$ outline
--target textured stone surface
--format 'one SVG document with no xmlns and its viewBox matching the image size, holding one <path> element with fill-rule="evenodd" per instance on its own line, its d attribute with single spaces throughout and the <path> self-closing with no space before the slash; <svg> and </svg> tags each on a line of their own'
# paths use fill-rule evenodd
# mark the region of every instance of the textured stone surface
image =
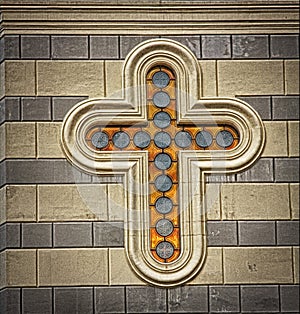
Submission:
<svg viewBox="0 0 300 314">
<path fill-rule="evenodd" d="M 72 313 L 81 314 L 93 314 L 93 288 L 54 288 L 54 302 L 55 314 L 74 314 Z"/>
<path fill-rule="evenodd" d="M 52 36 L 51 40 L 52 50 L 52 58 L 55 59 L 87 59 L 88 57 L 88 37 L 86 36 Z"/>
<path fill-rule="evenodd" d="M 272 105 L 273 113 L 273 119 L 276 120 L 295 120 L 299 119 L 299 96 L 273 96 L 272 99 L 273 107 Z"/>
<path fill-rule="evenodd" d="M 1 49 L 0 47 L 1 52 L 0 57 L 0 61 L 2 61 L 4 59 L 19 59 L 20 55 L 19 46 L 19 36 L 15 35 L 7 35 L 1 38 Z"/>
<path fill-rule="evenodd" d="M 277 224 L 277 244 L 280 245 L 290 245 L 299 246 L 299 221 L 278 221 Z"/>
<path fill-rule="evenodd" d="M 275 167 L 275 178 L 276 182 L 299 182 L 299 158 L 277 158 L 274 163 Z"/>
<path fill-rule="evenodd" d="M 6 248 L 16 248 L 20 247 L 20 224 L 18 223 L 7 223 L 0 226 L 0 249 L 1 251 Z"/>
<path fill-rule="evenodd" d="M 21 58 L 26 59 L 46 59 L 50 58 L 50 37 L 48 36 L 38 36 L 24 35 L 22 36 L 21 37 Z"/>
<path fill-rule="evenodd" d="M 297 35 L 271 35 L 270 38 L 270 43 L 271 57 L 274 58 L 299 58 L 299 36 Z"/>
<path fill-rule="evenodd" d="M 51 113 L 50 98 L 48 97 L 27 97 L 21 99 L 22 116 L 22 120 L 26 120 L 33 121 L 39 120 L 43 121 L 46 120 L 51 120 Z"/>
<path fill-rule="evenodd" d="M 216 183 L 208 183 L 210 184 L 206 184 L 206 191 L 205 195 L 206 197 L 206 201 L 207 219 L 210 220 L 219 220 L 221 219 L 220 212 L 220 205 L 221 193 L 220 195 L 221 188 L 221 184 Z"/>
<path fill-rule="evenodd" d="M 238 97 L 242 100 L 246 102 L 257 111 L 261 118 L 261 119 L 266 120 L 270 120 L 272 116 L 271 109 L 271 101 L 270 97 L 266 96 L 262 96 L 258 97 L 252 96 L 254 97 Z"/>
<path fill-rule="evenodd" d="M 223 312 L 236 313 L 240 312 L 239 295 L 239 287 L 237 286 L 231 286 L 227 287 L 223 286 L 210 286 L 209 289 L 209 294 L 210 312 L 225 313 Z"/>
<path fill-rule="evenodd" d="M 124 287 L 96 287 L 95 290 L 95 312 L 96 314 L 105 313 L 109 313 L 113 314 L 120 313 L 125 313 L 125 291 Z"/>
<path fill-rule="evenodd" d="M 237 226 L 236 222 L 207 222 L 207 235 L 208 245 L 211 246 L 228 246 L 233 245 L 231 246 L 237 245 Z"/>
<path fill-rule="evenodd" d="M 153 36 L 120 36 L 120 58 L 124 59 L 131 50 L 137 45 L 146 40 L 154 38 Z"/>
<path fill-rule="evenodd" d="M 290 218 L 289 200 L 289 190 L 287 184 L 223 184 L 221 188 L 222 200 L 221 199 L 222 209 L 222 215 L 223 219 L 236 220 L 243 220 L 247 219 L 252 220 L 265 220 L 288 219 Z"/>
<path fill-rule="evenodd" d="M 22 224 L 22 246 L 25 248 L 32 248 L 37 247 L 35 248 L 44 247 L 51 247 L 52 245 L 52 224 L 50 223 L 25 223 L 27 224 Z"/>
<path fill-rule="evenodd" d="M 187 35 L 183 36 L 166 36 L 163 38 L 168 38 L 176 41 L 184 45 L 188 48 L 194 53 L 197 58 L 199 58 L 201 57 L 200 46 L 200 36 L 196 35 L 191 36 Z"/>
<path fill-rule="evenodd" d="M 243 58 L 247 59 L 254 58 L 268 58 L 269 56 L 269 49 L 268 36 L 266 35 L 233 35 L 232 38 L 232 45 L 233 49 L 232 54 L 233 54 L 233 58 Z"/>
<path fill-rule="evenodd" d="M 191 313 L 208 312 L 208 290 L 206 286 L 183 286 L 178 288 L 172 289 L 169 290 L 168 296 L 169 312 L 172 313 Z"/>
<path fill-rule="evenodd" d="M 281 311 L 288 312 L 295 312 L 295 313 L 299 311 L 299 285 L 293 285 L 289 286 L 281 286 L 280 289 L 280 295 Z"/>
<path fill-rule="evenodd" d="M 23 313 L 40 313 L 51 314 L 52 312 L 52 289 L 48 288 L 24 288 L 22 291 L 22 300 L 23 302 L 22 307 L 23 309 Z"/>
<path fill-rule="evenodd" d="M 124 186 L 121 184 L 109 184 L 107 187 L 107 201 L 109 220 L 111 221 L 124 220 L 125 211 L 126 209 L 125 205 L 125 201 Z"/>
<path fill-rule="evenodd" d="M 273 284 L 283 283 L 288 284 L 293 283 L 292 262 L 292 252 L 291 248 L 284 248 L 280 247 L 276 248 L 266 247 L 260 248 L 247 247 L 243 248 L 223 248 L 224 268 L 224 284 L 256 284 L 260 283 L 262 284 L 275 283 Z"/>
<path fill-rule="evenodd" d="M 209 35 L 203 35 L 205 36 L 201 36 L 202 52 L 202 57 L 206 59 L 219 59 L 230 58 L 231 56 L 231 49 L 230 36 L 226 35 L 217 36 Z"/>
<path fill-rule="evenodd" d="M 90 58 L 93 59 L 118 59 L 119 57 L 119 41 L 118 36 L 90 36 Z"/>
<path fill-rule="evenodd" d="M 0 308 L 3 312 L 3 314 L 20 314 L 20 290 L 22 289 L 14 288 L 9 288 L 0 291 Z"/>
<path fill-rule="evenodd" d="M 299 122 L 293 121 L 289 121 L 288 124 L 288 145 L 289 157 L 298 157 L 299 155 Z"/>
<path fill-rule="evenodd" d="M 39 269 L 38 284 L 44 286 L 59 286 L 82 285 L 106 285 L 108 281 L 107 249 L 58 249 L 46 250 L 42 249 L 38 251 L 38 265 Z"/>
<path fill-rule="evenodd" d="M 69 110 L 73 107 L 78 103 L 86 99 L 88 97 L 53 97 L 52 100 L 53 120 L 56 121 L 62 121 Z"/>
<path fill-rule="evenodd" d="M 299 219 L 299 183 L 297 184 L 290 184 L 290 199 L 291 203 L 292 219 Z"/>
<path fill-rule="evenodd" d="M 216 61 L 201 60 L 199 63 L 201 69 L 202 77 L 202 87 L 203 97 L 212 97 L 217 96 L 217 83 L 216 76 L 217 78 L 216 70 L 217 68 Z"/>
<path fill-rule="evenodd" d="M 115 99 L 123 97 L 122 96 L 122 78 L 123 80 L 122 71 L 124 63 L 123 61 L 105 61 L 105 65 L 106 85 L 106 97 Z"/>
<path fill-rule="evenodd" d="M 289 95 L 294 94 L 299 94 L 299 60 L 288 60 L 286 61 L 285 62 L 285 94 Z"/>
<path fill-rule="evenodd" d="M 95 222 L 94 225 L 94 245 L 98 247 L 123 247 L 124 245 L 124 224 L 119 222 Z"/>
<path fill-rule="evenodd" d="M 1 124 L 5 121 L 16 121 L 20 120 L 20 101 L 18 97 L 6 97 L 0 101 L 0 124 Z"/>
<path fill-rule="evenodd" d="M 299 268 L 300 270 L 299 265 L 299 247 L 293 247 L 293 265 L 294 275 L 293 273 L 294 277 L 294 282 L 295 284 L 299 284 Z"/>
</svg>

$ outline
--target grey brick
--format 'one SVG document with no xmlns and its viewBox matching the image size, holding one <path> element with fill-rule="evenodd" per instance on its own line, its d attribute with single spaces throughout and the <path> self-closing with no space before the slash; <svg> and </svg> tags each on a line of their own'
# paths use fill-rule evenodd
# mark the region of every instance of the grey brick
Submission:
<svg viewBox="0 0 300 314">
<path fill-rule="evenodd" d="M 299 58 L 299 36 L 297 35 L 271 35 L 270 41 L 271 53 L 271 57 L 274 58 Z"/>
<path fill-rule="evenodd" d="M 226 312 L 233 313 L 239 313 L 240 311 L 239 298 L 239 287 L 237 286 L 210 286 L 209 289 L 210 312 L 215 313 L 222 313 Z"/>
<path fill-rule="evenodd" d="M 232 48 L 233 58 L 248 58 L 246 59 L 255 58 L 268 58 L 269 56 L 269 49 L 268 36 L 266 35 L 233 35 L 232 38 Z"/>
<path fill-rule="evenodd" d="M 19 59 L 20 55 L 19 46 L 19 36 L 15 35 L 6 35 L 1 39 L 0 44 L 0 62 L 4 60 L 5 59 Z"/>
<path fill-rule="evenodd" d="M 25 288 L 22 291 L 23 314 L 31 314 L 35 313 L 52 314 L 52 289 L 50 288 Z"/>
<path fill-rule="evenodd" d="M 86 36 L 52 36 L 51 40 L 52 48 L 52 58 L 57 59 L 87 59 L 88 57 L 88 37 Z"/>
<path fill-rule="evenodd" d="M 54 313 L 57 314 L 93 314 L 93 289 L 88 287 L 84 288 L 54 288 Z"/>
<path fill-rule="evenodd" d="M 22 226 L 22 245 L 24 248 L 33 247 L 51 247 L 52 245 L 52 224 L 50 223 L 23 223 Z"/>
<path fill-rule="evenodd" d="M 0 251 L 6 248 L 19 248 L 20 246 L 20 224 L 18 223 L 5 223 L 7 224 L 3 224 L 0 228 Z"/>
<path fill-rule="evenodd" d="M 94 244 L 95 246 L 106 247 L 123 247 L 124 245 L 124 226 L 123 222 L 95 222 L 94 225 Z"/>
<path fill-rule="evenodd" d="M 23 183 L 27 184 L 52 183 L 86 183 L 91 182 L 91 177 L 83 172 L 78 170 L 65 160 L 59 159 L 24 160 L 19 160 L 5 160 L 0 165 L 1 185 L 6 184 L 14 184 Z"/>
<path fill-rule="evenodd" d="M 256 313 L 275 312 L 279 312 L 279 298 L 278 287 L 273 285 L 266 285 L 264 286 L 241 286 L 241 308 L 242 312 L 252 312 Z"/>
<path fill-rule="evenodd" d="M 237 181 L 240 182 L 271 182 L 274 180 L 273 165 L 273 160 L 270 158 L 261 158 L 253 165 L 247 170 L 238 174 L 237 175 Z"/>
<path fill-rule="evenodd" d="M 177 288 L 169 290 L 168 300 L 169 308 L 169 313 L 191 313 L 208 312 L 208 290 L 206 286 L 184 286 Z"/>
<path fill-rule="evenodd" d="M 53 97 L 52 101 L 53 111 L 53 120 L 56 121 L 62 121 L 64 118 L 67 112 L 78 103 L 88 98 L 86 97 Z"/>
<path fill-rule="evenodd" d="M 239 245 L 247 245 L 251 246 L 252 245 L 256 246 L 263 245 L 276 245 L 275 222 L 255 221 L 248 221 L 242 222 L 241 220 L 238 224 L 239 228 Z"/>
<path fill-rule="evenodd" d="M 270 97 L 264 96 L 260 96 L 262 97 L 238 97 L 242 100 L 248 103 L 251 107 L 257 111 L 261 118 L 261 119 L 266 120 L 270 120 L 272 116 L 271 113 L 271 101 Z"/>
<path fill-rule="evenodd" d="M 165 36 L 165 38 L 168 38 L 177 41 L 182 44 L 186 46 L 188 48 L 194 53 L 197 58 L 201 58 L 200 40 L 200 36 L 196 35 L 192 36 Z"/>
<path fill-rule="evenodd" d="M 92 223 L 55 223 L 53 227 L 54 227 L 54 247 L 82 247 L 86 246 L 87 247 L 92 246 Z"/>
<path fill-rule="evenodd" d="M 273 119 L 276 120 L 298 120 L 299 118 L 299 96 L 274 96 L 273 99 Z"/>
<path fill-rule="evenodd" d="M 137 45 L 142 42 L 156 37 L 150 36 L 120 36 L 120 56 L 123 60 L 131 50 Z"/>
<path fill-rule="evenodd" d="M 18 97 L 9 97 L 2 99 L 0 102 L 0 124 L 1 124 L 6 121 L 19 121 L 20 119 L 20 101 Z"/>
<path fill-rule="evenodd" d="M 235 174 L 228 175 L 214 174 L 207 174 L 205 177 L 205 181 L 208 183 L 223 183 L 232 182 L 236 182 L 236 179 Z"/>
<path fill-rule="evenodd" d="M 105 313 L 112 313 L 110 314 L 119 313 L 125 313 L 125 288 L 123 287 L 96 287 L 95 290 L 95 312 L 96 314 Z"/>
<path fill-rule="evenodd" d="M 281 312 L 287 313 L 287 312 L 291 313 L 289 312 L 299 313 L 299 285 L 288 285 L 286 286 L 280 286 L 280 292 L 281 308 Z"/>
<path fill-rule="evenodd" d="M 275 161 L 275 181 L 278 182 L 299 182 L 299 158 L 276 158 Z"/>
<path fill-rule="evenodd" d="M 208 222 L 207 223 L 207 234 L 208 246 L 224 246 L 237 245 L 237 223 L 235 222 L 223 221 L 225 222 L 216 222 L 210 221 Z"/>
<path fill-rule="evenodd" d="M 277 224 L 277 244 L 280 245 L 293 245 L 298 246 L 299 244 L 299 221 L 278 221 Z"/>
<path fill-rule="evenodd" d="M 47 121 L 51 120 L 51 109 L 50 98 L 48 97 L 25 97 L 21 99 L 22 116 L 22 120 L 33 121 Z"/>
<path fill-rule="evenodd" d="M 21 36 L 21 57 L 24 59 L 49 59 L 50 57 L 50 37 L 46 35 L 47 36 L 41 36 L 23 35 L 25 36 Z"/>
<path fill-rule="evenodd" d="M 147 287 L 141 286 L 131 286 L 127 287 L 126 286 L 127 312 L 130 313 L 165 313 L 167 309 L 166 304 L 166 289 L 159 288 L 146 286 Z"/>
<path fill-rule="evenodd" d="M 93 59 L 118 59 L 119 57 L 119 46 L 118 48 L 119 43 L 118 36 L 91 36 L 90 39 L 90 58 Z"/>
<path fill-rule="evenodd" d="M 0 291 L 0 307 L 1 313 L 6 314 L 20 314 L 20 298 L 21 292 L 20 294 L 21 289 L 17 288 L 9 288 Z"/>
<path fill-rule="evenodd" d="M 202 47 L 202 57 L 205 59 L 226 59 L 231 58 L 231 45 L 230 36 L 226 35 L 203 35 L 202 37 L 201 35 Z"/>
</svg>

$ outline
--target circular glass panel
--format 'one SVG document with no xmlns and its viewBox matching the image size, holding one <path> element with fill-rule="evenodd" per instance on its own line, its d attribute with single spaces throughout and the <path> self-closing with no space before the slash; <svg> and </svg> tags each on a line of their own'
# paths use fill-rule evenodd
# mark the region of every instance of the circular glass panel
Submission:
<svg viewBox="0 0 300 314">
<path fill-rule="evenodd" d="M 143 131 L 142 131 L 135 133 L 133 140 L 135 145 L 140 148 L 145 148 L 149 146 L 150 142 L 151 139 L 149 134 Z"/>
<path fill-rule="evenodd" d="M 234 140 L 233 135 L 228 131 L 225 130 L 221 131 L 217 134 L 216 139 L 218 145 L 224 148 L 231 146 Z"/>
<path fill-rule="evenodd" d="M 164 241 L 158 244 L 156 248 L 156 252 L 159 257 L 163 259 L 167 259 L 171 257 L 174 253 L 174 249 L 173 245 L 170 242 Z"/>
<path fill-rule="evenodd" d="M 170 212 L 171 212 L 173 205 L 172 200 L 167 197 L 161 197 L 158 199 L 157 200 L 155 204 L 155 207 L 158 212 L 162 214 L 166 214 Z"/>
<path fill-rule="evenodd" d="M 154 74 L 152 78 L 152 81 L 155 86 L 159 88 L 163 88 L 167 86 L 169 83 L 170 79 L 167 73 L 163 72 L 164 71 L 159 71 Z"/>
<path fill-rule="evenodd" d="M 99 131 L 95 133 L 94 133 L 91 138 L 91 141 L 94 147 L 95 146 L 97 148 L 103 148 L 107 146 L 109 141 L 108 135 L 106 133 Z"/>
<path fill-rule="evenodd" d="M 188 132 L 184 131 L 181 131 L 177 133 L 175 137 L 175 141 L 176 145 L 182 148 L 185 148 L 191 145 L 192 141 L 192 137 L 191 136 Z"/>
<path fill-rule="evenodd" d="M 166 175 L 162 174 L 162 175 L 157 176 L 155 180 L 155 185 L 156 189 L 162 192 L 165 192 L 171 189 L 172 185 L 172 181 L 170 177 Z"/>
<path fill-rule="evenodd" d="M 130 139 L 128 134 L 122 131 L 121 131 L 114 134 L 112 140 L 115 146 L 119 148 L 124 148 L 128 146 L 130 142 Z"/>
<path fill-rule="evenodd" d="M 154 93 L 153 100 L 154 104 L 159 108 L 164 108 L 168 106 L 170 102 L 170 98 L 168 94 L 165 92 L 160 91 L 155 94 Z"/>
<path fill-rule="evenodd" d="M 163 149 L 163 148 L 167 148 L 171 143 L 171 138 L 169 134 L 165 132 L 162 131 L 157 133 L 156 134 L 154 138 L 154 142 L 156 146 Z"/>
<path fill-rule="evenodd" d="M 171 221 L 167 219 L 162 219 L 157 222 L 155 227 L 158 234 L 162 236 L 168 236 L 172 233 L 174 229 L 173 225 Z"/>
<path fill-rule="evenodd" d="M 205 131 L 201 131 L 197 133 L 196 137 L 196 141 L 197 145 L 203 148 L 207 148 L 208 147 L 212 144 L 213 138 L 211 134 L 209 132 Z"/>
<path fill-rule="evenodd" d="M 161 111 L 161 112 L 156 113 L 154 117 L 154 124 L 159 128 L 165 128 L 169 126 L 171 121 L 171 118 L 168 113 L 164 112 Z"/>
<path fill-rule="evenodd" d="M 168 154 L 164 153 L 159 153 L 155 158 L 154 162 L 156 167 L 161 170 L 165 170 L 169 168 L 171 166 L 172 162 L 171 158 Z"/>
</svg>

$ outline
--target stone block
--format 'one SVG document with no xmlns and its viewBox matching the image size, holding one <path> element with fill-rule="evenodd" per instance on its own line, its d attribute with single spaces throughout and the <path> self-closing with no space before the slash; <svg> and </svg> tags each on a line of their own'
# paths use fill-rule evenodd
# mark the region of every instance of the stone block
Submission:
<svg viewBox="0 0 300 314">
<path fill-rule="evenodd" d="M 277 224 L 277 244 L 280 245 L 288 245 L 299 246 L 299 221 L 278 221 Z"/>
<path fill-rule="evenodd" d="M 221 188 L 221 204 L 222 216 L 224 220 L 265 220 L 290 219 L 289 198 L 289 190 L 287 184 L 247 184 L 223 184 Z"/>
<path fill-rule="evenodd" d="M 289 157 L 299 157 L 299 122 L 293 121 L 289 121 L 288 124 L 288 145 Z"/>
<path fill-rule="evenodd" d="M 54 97 L 53 96 L 52 101 L 53 121 L 62 121 L 66 115 L 68 111 L 72 108 L 78 103 L 86 99 L 88 97 Z"/>
<path fill-rule="evenodd" d="M 93 59 L 118 59 L 119 57 L 119 41 L 118 36 L 90 36 L 90 58 Z"/>
<path fill-rule="evenodd" d="M 231 58 L 231 40 L 229 35 L 204 35 L 200 37 L 202 38 L 201 39 L 202 57 L 205 59 L 226 59 Z"/>
<path fill-rule="evenodd" d="M 237 245 L 237 223 L 228 221 L 226 222 L 213 222 L 209 221 L 211 222 L 207 222 L 207 234 L 208 246 L 233 246 Z"/>
<path fill-rule="evenodd" d="M 276 182 L 299 182 L 299 158 L 276 158 L 274 163 L 275 167 L 275 178 Z"/>
<path fill-rule="evenodd" d="M 299 118 L 299 96 L 274 96 L 272 97 L 273 119 L 276 120 L 298 120 Z"/>
<path fill-rule="evenodd" d="M 266 132 L 266 141 L 264 149 L 262 155 L 262 157 L 284 157 L 288 156 L 288 144 L 287 140 L 288 136 L 287 129 L 287 123 L 285 122 L 277 122 L 271 121 L 273 122 L 264 122 L 264 124 Z"/>
<path fill-rule="evenodd" d="M 93 314 L 93 289 L 88 287 L 82 287 L 78 288 L 54 288 L 54 300 L 55 314 L 74 314 L 72 313 L 81 314 Z"/>
<path fill-rule="evenodd" d="M 25 248 L 33 248 L 48 247 L 52 247 L 52 224 L 50 223 L 23 223 L 22 226 L 22 246 Z"/>
<path fill-rule="evenodd" d="M 62 150 L 60 145 L 61 127 L 62 127 L 61 123 L 56 123 L 53 122 L 49 123 L 37 123 L 37 158 L 64 158 L 65 156 Z"/>
<path fill-rule="evenodd" d="M 136 46 L 142 42 L 151 39 L 155 37 L 151 36 L 120 36 L 120 58 L 123 59 L 124 59 L 131 50 Z"/>
<path fill-rule="evenodd" d="M 122 222 L 95 222 L 94 225 L 94 246 L 99 247 L 123 247 L 124 245 L 124 223 Z"/>
<path fill-rule="evenodd" d="M 76 285 L 74 286 L 87 285 L 108 285 L 108 254 L 107 249 L 52 249 L 50 250 L 42 249 L 38 251 L 38 284 L 42 286 L 69 286 Z"/>
<path fill-rule="evenodd" d="M 50 36 L 44 35 L 46 36 L 26 35 L 22 35 L 21 38 L 21 58 L 24 59 L 49 59 L 50 57 Z"/>
<path fill-rule="evenodd" d="M 275 222 L 269 221 L 254 221 L 256 222 L 248 221 L 240 221 L 238 224 L 239 228 L 238 229 L 239 245 L 252 246 L 261 246 L 276 245 Z"/>
<path fill-rule="evenodd" d="M 123 184 L 108 184 L 107 187 L 107 201 L 109 220 L 112 221 L 124 220 L 125 210 L 126 210 L 125 199 L 124 187 Z"/>
<path fill-rule="evenodd" d="M 299 247 L 293 247 L 293 268 L 294 272 L 293 277 L 294 275 L 294 282 L 295 284 L 299 284 Z"/>
<path fill-rule="evenodd" d="M 271 35 L 270 38 L 270 43 L 271 57 L 274 58 L 299 58 L 299 36 L 297 35 Z"/>
<path fill-rule="evenodd" d="M 207 184 L 206 185 L 206 191 L 205 195 L 206 201 L 206 211 L 207 219 L 210 220 L 219 220 L 221 219 L 220 206 L 221 192 L 220 194 L 221 188 L 221 184 L 215 183 L 217 184 L 211 183 Z"/>
<path fill-rule="evenodd" d="M 293 283 L 292 250 L 290 247 L 285 248 L 281 247 L 265 247 L 261 248 L 257 247 L 246 247 L 242 248 L 223 248 L 224 272 L 224 284 L 268 284 L 272 283 L 277 284 L 281 283 L 284 284 L 288 284 Z"/>
<path fill-rule="evenodd" d="M 239 291 L 239 287 L 237 286 L 210 286 L 209 289 L 209 296 L 210 312 L 217 313 L 222 313 L 226 312 L 233 313 L 238 313 L 240 312 Z"/>
<path fill-rule="evenodd" d="M 2 290 L 1 289 L 0 296 L 0 308 L 3 312 L 3 314 L 20 314 L 20 295 L 21 289 L 17 288 L 10 288 Z"/>
<path fill-rule="evenodd" d="M 232 35 L 232 46 L 233 52 L 232 50 L 233 58 L 240 58 L 249 59 L 256 58 L 260 59 L 265 58 L 269 58 L 269 41 L 267 35 Z"/>
<path fill-rule="evenodd" d="M 191 35 L 193 36 L 187 35 L 183 35 L 185 36 L 164 36 L 164 38 L 172 39 L 173 40 L 178 42 L 182 44 L 191 50 L 199 60 L 201 57 L 200 38 L 200 36 L 196 35 Z"/>
<path fill-rule="evenodd" d="M 285 63 L 285 94 L 288 95 L 299 94 L 299 60 L 286 60 Z"/>
<path fill-rule="evenodd" d="M 296 184 L 290 184 L 290 199 L 291 205 L 292 219 L 299 219 L 299 182 L 298 184 L 294 183 Z"/>
<path fill-rule="evenodd" d="M 38 201 L 38 217 L 40 221 L 70 221 L 93 220 L 107 220 L 107 209 L 106 190 L 106 186 L 97 184 L 89 185 L 85 185 L 42 185 L 38 187 L 38 194 L 39 196 Z"/>
<path fill-rule="evenodd" d="M 269 120 L 272 118 L 271 103 L 271 98 L 267 96 L 263 96 L 257 97 L 254 96 L 250 97 L 238 97 L 242 100 L 248 103 L 251 107 L 257 111 L 261 118 L 261 119 L 265 120 Z"/>
<path fill-rule="evenodd" d="M 205 286 L 183 286 L 175 289 L 170 289 L 168 295 L 168 307 L 170 313 L 191 313 L 208 312 L 208 288 Z"/>
<path fill-rule="evenodd" d="M 20 224 L 18 223 L 7 223 L 0 226 L 0 250 L 11 248 L 19 248 L 20 246 Z"/>
<path fill-rule="evenodd" d="M 218 88 L 219 96 L 241 96 L 245 95 L 249 96 L 253 95 L 254 96 L 274 94 L 284 94 L 283 69 L 283 65 L 281 61 L 273 60 L 252 60 L 231 61 L 218 61 Z"/>
<path fill-rule="evenodd" d="M 54 247 L 88 247 L 92 246 L 92 223 L 56 223 L 53 225 L 54 229 Z"/>
<path fill-rule="evenodd" d="M 281 311 L 285 313 L 289 313 L 292 312 L 297 313 L 299 310 L 299 285 L 291 285 L 287 286 L 280 286 L 280 297 Z"/>
<path fill-rule="evenodd" d="M 122 88 L 122 83 L 123 85 L 122 78 L 123 80 L 122 71 L 124 62 L 122 61 L 105 61 L 106 89 L 106 96 L 109 98 L 115 99 L 122 98 L 123 91 Z"/>
<path fill-rule="evenodd" d="M 51 120 L 51 111 L 50 98 L 48 97 L 27 97 L 21 99 L 22 116 L 22 120 L 33 121 L 46 121 Z"/>
<path fill-rule="evenodd" d="M 96 287 L 95 290 L 95 312 L 96 314 L 109 313 L 114 314 L 121 313 L 125 313 L 125 288 L 123 287 Z"/>
<path fill-rule="evenodd" d="M 37 92 L 39 96 L 78 96 L 101 97 L 105 96 L 104 95 L 103 61 L 72 61 L 37 61 Z"/>
<path fill-rule="evenodd" d="M 23 313 L 36 313 L 51 314 L 53 313 L 52 304 L 52 289 L 50 288 L 24 288 L 22 291 L 22 305 Z"/>
<path fill-rule="evenodd" d="M 35 61 L 21 61 L 5 61 L 4 68 L 4 85 L 3 83 L 4 91 L 6 96 L 35 96 L 36 89 L 35 66 Z"/>
<path fill-rule="evenodd" d="M 155 287 L 146 286 L 148 287 L 141 287 L 131 286 L 126 288 L 126 295 L 127 313 L 165 313 L 167 308 L 166 291 L 168 290 Z"/>
<path fill-rule="evenodd" d="M 241 286 L 241 311 L 244 312 L 266 313 L 266 312 L 270 313 L 279 312 L 279 298 L 278 287 L 269 285 L 270 286 Z"/>
<path fill-rule="evenodd" d="M 54 59 L 87 59 L 88 57 L 88 36 L 53 36 L 51 37 L 52 57 Z"/>
<path fill-rule="evenodd" d="M 20 58 L 20 54 L 19 45 L 20 47 L 19 40 L 19 36 L 17 35 L 5 35 L 1 40 L 1 50 L 0 61 L 4 60 L 5 59 L 18 59 Z"/>
<path fill-rule="evenodd" d="M 216 61 L 201 60 L 199 63 L 201 69 L 202 79 L 202 93 L 203 93 L 202 97 L 213 97 L 217 96 L 217 89 L 216 70 L 217 68 Z"/>
<path fill-rule="evenodd" d="M 0 124 L 1 124 L 6 121 L 19 121 L 20 119 L 20 102 L 18 97 L 6 97 L 0 101 Z"/>
</svg>

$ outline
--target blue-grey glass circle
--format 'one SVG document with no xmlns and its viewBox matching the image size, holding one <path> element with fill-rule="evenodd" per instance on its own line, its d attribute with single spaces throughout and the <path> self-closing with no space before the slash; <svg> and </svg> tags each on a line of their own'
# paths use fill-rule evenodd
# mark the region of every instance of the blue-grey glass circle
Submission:
<svg viewBox="0 0 300 314">
<path fill-rule="evenodd" d="M 162 175 L 157 176 L 154 183 L 157 190 L 163 192 L 169 191 L 171 189 L 172 185 L 172 181 L 170 177 L 166 175 L 162 174 Z"/>
<path fill-rule="evenodd" d="M 148 133 L 143 131 L 138 131 L 134 136 L 133 140 L 135 145 L 140 148 L 145 148 L 149 146 L 151 139 L 150 135 Z"/>
<path fill-rule="evenodd" d="M 122 131 L 116 132 L 113 136 L 112 140 L 115 146 L 119 148 L 124 148 L 128 146 L 130 142 L 130 138 L 128 134 Z"/>
<path fill-rule="evenodd" d="M 196 137 L 196 141 L 197 145 L 203 148 L 207 148 L 208 147 L 212 144 L 213 140 L 213 138 L 211 134 L 209 132 L 205 131 L 201 131 L 197 133 Z"/>
<path fill-rule="evenodd" d="M 233 135 L 228 131 L 225 130 L 221 131 L 217 134 L 216 139 L 218 145 L 224 148 L 231 146 L 234 140 Z"/>
<path fill-rule="evenodd" d="M 159 71 L 154 74 L 152 78 L 152 82 L 155 83 L 153 84 L 159 88 L 163 88 L 167 86 L 169 84 L 170 80 L 169 75 L 166 73 L 162 71 Z"/>
<path fill-rule="evenodd" d="M 153 101 L 156 107 L 157 106 L 159 108 L 164 108 L 168 106 L 170 102 L 170 98 L 168 94 L 165 92 L 160 91 L 156 93 L 155 93 L 153 97 Z"/>
<path fill-rule="evenodd" d="M 91 138 L 91 141 L 94 147 L 95 146 L 97 148 L 103 148 L 107 146 L 109 141 L 108 135 L 106 133 L 99 131 L 95 133 L 94 133 Z"/>
<path fill-rule="evenodd" d="M 163 149 L 163 148 L 167 148 L 171 143 L 171 138 L 169 134 L 165 132 L 162 131 L 157 133 L 156 134 L 154 137 L 154 142 L 156 146 Z"/>
<path fill-rule="evenodd" d="M 173 245 L 169 242 L 167 241 L 163 241 L 158 244 L 156 248 L 156 252 L 159 257 L 163 259 L 167 259 L 171 257 L 174 253 L 174 249 Z"/>
<path fill-rule="evenodd" d="M 156 113 L 153 119 L 154 119 L 154 124 L 159 128 L 165 128 L 169 126 L 171 122 L 171 118 L 169 114 L 166 112 L 161 111 L 161 112 Z"/>
<path fill-rule="evenodd" d="M 158 234 L 162 236 L 168 236 L 173 232 L 174 228 L 174 227 L 171 221 L 167 219 L 161 219 L 156 223 L 155 227 Z"/>
<path fill-rule="evenodd" d="M 175 137 L 175 141 L 176 145 L 182 148 L 185 148 L 191 145 L 192 141 L 192 137 L 191 136 L 188 132 L 184 131 L 181 131 L 177 133 Z"/>
<path fill-rule="evenodd" d="M 165 170 L 169 168 L 171 168 L 170 167 L 172 163 L 171 157 L 168 154 L 164 153 L 160 153 L 155 157 L 154 162 L 156 167 L 161 170 Z"/>
<path fill-rule="evenodd" d="M 173 203 L 172 200 L 167 197 L 160 197 L 155 203 L 155 207 L 158 212 L 162 214 L 165 214 L 170 213 L 173 207 Z"/>
</svg>

